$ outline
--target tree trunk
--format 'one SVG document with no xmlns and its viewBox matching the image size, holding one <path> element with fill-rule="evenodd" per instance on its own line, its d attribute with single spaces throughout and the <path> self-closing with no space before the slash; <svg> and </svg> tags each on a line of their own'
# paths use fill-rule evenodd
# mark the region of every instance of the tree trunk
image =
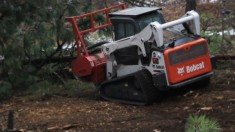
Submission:
<svg viewBox="0 0 235 132">
<path fill-rule="evenodd" d="M 105 7 L 106 8 L 108 8 L 107 0 L 103 0 Z"/>
<path fill-rule="evenodd" d="M 187 12 L 192 10 L 196 10 L 196 0 L 186 0 L 186 5 L 185 12 Z"/>
</svg>

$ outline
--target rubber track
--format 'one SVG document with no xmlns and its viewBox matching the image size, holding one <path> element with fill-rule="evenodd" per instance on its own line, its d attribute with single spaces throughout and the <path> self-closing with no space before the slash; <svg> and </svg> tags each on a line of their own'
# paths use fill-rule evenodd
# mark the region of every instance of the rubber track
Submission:
<svg viewBox="0 0 235 132">
<path fill-rule="evenodd" d="M 107 100 L 112 101 L 128 104 L 135 105 L 148 105 L 154 102 L 156 98 L 157 94 L 156 95 L 157 90 L 156 89 L 153 85 L 152 78 L 151 74 L 146 70 L 142 70 L 132 74 L 118 78 L 117 78 L 107 81 L 100 85 L 99 89 L 100 91 L 101 97 Z M 134 77 L 137 81 L 137 82 L 140 87 L 142 92 L 143 92 L 144 96 L 144 100 L 140 101 L 133 101 L 121 99 L 108 97 L 108 95 L 104 95 L 102 92 L 102 86 L 107 85 L 110 83 L 112 83 L 130 78 L 130 77 Z"/>
<path fill-rule="evenodd" d="M 137 73 L 139 74 L 136 75 L 136 79 L 137 77 L 140 83 L 141 82 L 140 84 L 144 94 L 145 94 L 146 98 L 145 96 L 146 101 L 145 104 L 146 105 L 152 104 L 155 100 L 157 95 L 157 90 L 153 85 L 152 75 L 146 70 L 143 70 Z"/>
</svg>

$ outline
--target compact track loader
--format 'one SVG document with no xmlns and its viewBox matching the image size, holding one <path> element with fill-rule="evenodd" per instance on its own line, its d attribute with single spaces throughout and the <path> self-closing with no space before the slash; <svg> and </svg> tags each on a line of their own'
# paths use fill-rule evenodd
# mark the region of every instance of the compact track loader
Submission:
<svg viewBox="0 0 235 132">
<path fill-rule="evenodd" d="M 124 4 L 120 4 L 115 6 L 79 16 L 69 17 L 66 19 L 73 24 L 74 33 L 77 46 L 78 57 L 72 63 L 72 69 L 75 75 L 80 78 L 84 78 L 96 84 L 99 89 L 101 96 L 105 99 L 135 105 L 146 105 L 160 99 L 161 95 L 159 91 L 164 91 L 172 89 L 180 88 L 186 85 L 202 81 L 206 82 L 209 81 L 213 73 L 212 71 L 214 59 L 210 54 L 207 40 L 200 36 L 200 22 L 198 13 L 194 11 L 189 11 L 182 17 L 176 20 L 169 22 L 165 22 L 160 8 L 154 7 L 140 7 L 126 8 Z M 108 26 L 112 26 L 114 37 L 114 42 L 101 42 L 87 47 L 82 36 L 85 33 L 91 32 Z M 84 19 L 85 18 L 90 18 L 91 25 L 88 29 L 81 31 L 77 22 L 80 19 Z M 107 23 L 100 25 L 95 23 L 94 18 L 96 14 L 104 14 L 106 17 Z"/>
</svg>

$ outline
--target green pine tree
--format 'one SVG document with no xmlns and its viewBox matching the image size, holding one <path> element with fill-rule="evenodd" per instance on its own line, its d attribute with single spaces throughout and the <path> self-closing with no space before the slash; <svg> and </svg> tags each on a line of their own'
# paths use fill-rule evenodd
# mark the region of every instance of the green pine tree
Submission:
<svg viewBox="0 0 235 132">
<path fill-rule="evenodd" d="M 79 4 L 79 1 L 75 1 L 71 2 L 63 0 L 36 0 L 32 1 L 30 0 L 22 1 L 8 0 L 0 1 L 0 22 L 0 52 L 1 56 L 4 56 L 4 60 L 1 63 L 0 71 L 2 81 L 10 82 L 14 89 L 19 88 L 25 88 L 29 86 L 31 82 L 47 79 L 45 77 L 43 78 L 38 77 L 41 73 L 37 72 L 43 69 L 47 71 L 43 73 L 52 74 L 50 73 L 54 71 L 51 65 L 46 65 L 51 58 L 55 56 L 59 56 L 63 45 L 68 42 L 73 40 L 73 35 L 71 30 L 65 27 L 65 16 L 68 16 L 78 14 L 77 8 Z M 41 61 L 33 61 L 38 58 Z"/>
</svg>

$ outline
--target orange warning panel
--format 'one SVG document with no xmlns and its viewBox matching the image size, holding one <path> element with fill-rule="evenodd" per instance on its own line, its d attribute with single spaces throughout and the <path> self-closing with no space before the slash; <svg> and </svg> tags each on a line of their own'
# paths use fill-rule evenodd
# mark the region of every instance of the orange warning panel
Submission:
<svg viewBox="0 0 235 132">
<path fill-rule="evenodd" d="M 201 38 L 201 39 L 196 40 L 179 46 L 173 48 L 167 49 L 164 53 L 167 73 L 168 79 L 170 84 L 175 84 L 188 79 L 207 73 L 212 71 L 212 67 L 210 59 L 210 53 L 209 55 L 208 45 L 206 40 Z"/>
</svg>

